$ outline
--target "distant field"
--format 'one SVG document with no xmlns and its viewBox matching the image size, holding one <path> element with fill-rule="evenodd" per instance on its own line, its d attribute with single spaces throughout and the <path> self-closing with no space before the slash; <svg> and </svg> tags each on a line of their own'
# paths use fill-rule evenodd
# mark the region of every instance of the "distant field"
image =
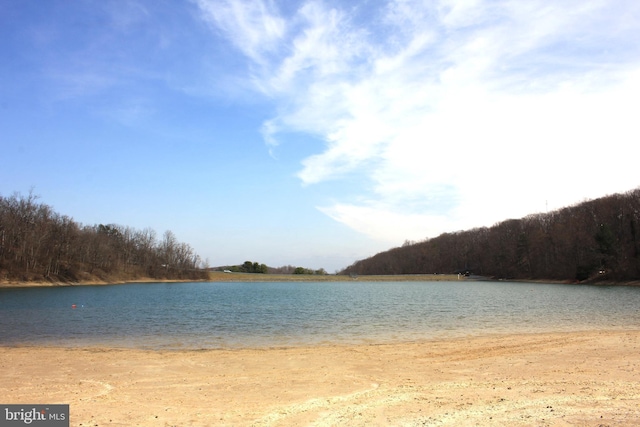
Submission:
<svg viewBox="0 0 640 427">
<path fill-rule="evenodd" d="M 355 278 L 345 275 L 309 275 L 287 274 L 270 274 L 238 273 L 209 272 L 209 280 L 219 282 L 284 282 L 288 281 L 293 282 L 352 281 L 449 281 L 458 280 L 458 275 L 430 274 L 404 275 L 362 275 Z"/>
</svg>

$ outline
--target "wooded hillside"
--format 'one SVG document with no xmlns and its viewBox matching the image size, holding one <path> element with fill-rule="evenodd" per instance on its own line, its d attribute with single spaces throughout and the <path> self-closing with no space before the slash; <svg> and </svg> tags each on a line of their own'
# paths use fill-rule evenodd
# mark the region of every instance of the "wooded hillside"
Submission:
<svg viewBox="0 0 640 427">
<path fill-rule="evenodd" d="M 0 280 L 31 281 L 54 281 L 77 282 L 98 280 L 105 281 L 134 280 L 140 278 L 167 279 L 200 279 L 208 277 L 205 271 L 199 270 L 200 258 L 188 244 L 178 242 L 171 231 L 165 232 L 161 240 L 157 240 L 155 232 L 150 229 L 138 230 L 114 224 L 104 225 L 83 226 L 67 216 L 54 212 L 51 207 L 37 202 L 37 197 L 31 194 L 25 197 L 16 194 L 7 198 L 0 197 Z"/>
<path fill-rule="evenodd" d="M 640 280 L 640 188 L 623 194 L 612 195 L 548 213 L 531 215 L 521 219 L 509 219 L 493 226 L 445 234 L 417 243 L 409 243 L 355 263 L 341 273 L 348 274 L 417 274 L 470 272 L 474 274 L 498 278 L 568 280 L 600 280 L 625 281 Z"/>
</svg>

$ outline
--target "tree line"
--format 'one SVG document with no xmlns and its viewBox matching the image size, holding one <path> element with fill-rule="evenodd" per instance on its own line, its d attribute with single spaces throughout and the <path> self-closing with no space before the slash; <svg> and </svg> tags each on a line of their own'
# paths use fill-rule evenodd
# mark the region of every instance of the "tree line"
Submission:
<svg viewBox="0 0 640 427">
<path fill-rule="evenodd" d="M 547 213 L 534 214 L 520 219 L 510 219 L 488 227 L 443 234 L 437 237 L 419 242 L 406 242 L 403 246 L 386 251 L 356 262 L 340 273 L 345 274 L 402 274 L 469 273 L 496 278 L 522 279 L 631 281 L 640 279 L 640 187 L 627 193 L 611 195 Z"/>
<path fill-rule="evenodd" d="M 188 244 L 179 242 L 171 231 L 166 231 L 159 240 L 154 230 L 147 228 L 140 230 L 114 224 L 85 226 L 76 222 L 70 217 L 55 212 L 50 206 L 38 202 L 38 198 L 32 193 L 25 197 L 17 193 L 9 197 L 0 197 L 0 280 L 35 281 L 55 281 L 76 282 L 97 280 L 104 281 L 131 280 L 142 278 L 163 279 L 204 279 L 208 277 L 206 272 L 200 269 L 201 259 Z"/>
<path fill-rule="evenodd" d="M 257 262 L 246 261 L 241 265 L 234 265 L 215 268 L 220 271 L 227 271 L 239 273 L 255 273 L 264 274 L 268 273 L 268 268 L 265 264 L 261 264 Z"/>
<path fill-rule="evenodd" d="M 279 274 L 296 274 L 319 275 L 327 275 L 326 271 L 322 268 L 315 270 L 302 267 L 297 267 L 289 265 L 278 267 L 269 267 L 265 264 L 250 261 L 246 261 L 241 265 L 236 265 L 217 267 L 214 270 L 223 271 L 227 271 L 241 273 Z"/>
</svg>

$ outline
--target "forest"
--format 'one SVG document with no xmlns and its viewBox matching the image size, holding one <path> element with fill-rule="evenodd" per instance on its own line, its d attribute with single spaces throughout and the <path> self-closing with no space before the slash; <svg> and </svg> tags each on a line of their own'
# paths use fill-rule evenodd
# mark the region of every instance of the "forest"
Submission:
<svg viewBox="0 0 640 427">
<path fill-rule="evenodd" d="M 160 240 L 153 229 L 139 230 L 114 224 L 85 226 L 76 222 L 71 218 L 56 212 L 49 206 L 38 202 L 38 197 L 31 193 L 26 196 L 15 194 L 9 197 L 0 197 L 0 281 L 24 281 L 77 282 L 134 280 L 143 278 L 158 279 L 205 279 L 209 276 L 201 268 L 201 259 L 188 244 L 179 242 L 171 231 L 166 231 Z"/>
<path fill-rule="evenodd" d="M 444 234 L 419 242 L 407 242 L 401 247 L 397 247 L 356 262 L 340 273 L 345 274 L 375 275 L 384 274 L 422 274 L 455 273 L 470 274 L 499 279 L 620 282 L 640 280 L 640 187 L 627 193 L 611 195 L 547 213 L 534 214 L 520 219 L 509 219 L 491 226 Z"/>
</svg>

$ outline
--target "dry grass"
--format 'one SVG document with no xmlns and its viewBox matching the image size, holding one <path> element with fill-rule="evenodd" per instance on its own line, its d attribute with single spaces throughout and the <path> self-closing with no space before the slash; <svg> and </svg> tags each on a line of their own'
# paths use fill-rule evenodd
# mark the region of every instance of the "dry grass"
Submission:
<svg viewBox="0 0 640 427">
<path fill-rule="evenodd" d="M 0 287 L 38 287 L 61 286 L 96 285 L 135 283 L 208 281 L 215 282 L 352 282 L 414 281 L 454 281 L 459 280 L 458 275 L 432 274 L 398 275 L 363 275 L 353 278 L 346 275 L 314 275 L 292 274 L 265 274 L 243 273 L 226 273 L 214 271 L 209 273 L 208 280 L 178 280 L 143 278 L 132 280 L 114 280 L 110 281 L 88 280 L 77 282 L 12 281 L 6 281 L 0 280 Z"/>
<path fill-rule="evenodd" d="M 209 272 L 209 280 L 215 282 L 334 282 L 357 281 L 375 281 L 379 282 L 384 281 L 449 281 L 458 280 L 458 275 L 428 274 L 404 275 L 362 275 L 355 278 L 345 275 L 312 275 L 290 274 L 267 274 L 235 273 Z"/>
</svg>

